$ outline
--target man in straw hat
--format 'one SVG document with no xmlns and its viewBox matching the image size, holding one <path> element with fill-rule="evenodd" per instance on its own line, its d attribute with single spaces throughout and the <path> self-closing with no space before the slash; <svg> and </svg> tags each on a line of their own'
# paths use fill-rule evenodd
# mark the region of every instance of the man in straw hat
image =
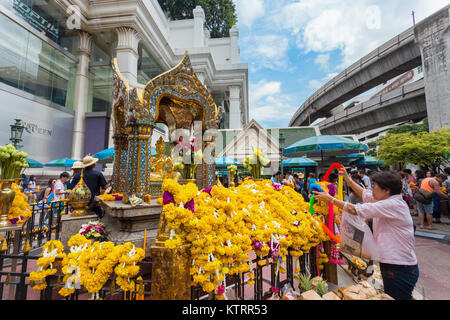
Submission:
<svg viewBox="0 0 450 320">
<path fill-rule="evenodd" d="M 82 163 L 84 169 L 83 172 L 83 179 L 86 184 L 90 190 L 92 195 L 91 200 L 89 204 L 89 211 L 95 212 L 102 219 L 104 212 L 95 200 L 95 197 L 101 194 L 107 187 L 107 183 L 103 175 L 100 171 L 95 170 L 96 163 L 98 162 L 98 159 L 89 155 L 83 158 Z M 73 182 L 70 185 L 70 189 L 73 189 L 78 183 L 80 181 L 81 173 L 79 173 L 74 176 Z"/>
</svg>

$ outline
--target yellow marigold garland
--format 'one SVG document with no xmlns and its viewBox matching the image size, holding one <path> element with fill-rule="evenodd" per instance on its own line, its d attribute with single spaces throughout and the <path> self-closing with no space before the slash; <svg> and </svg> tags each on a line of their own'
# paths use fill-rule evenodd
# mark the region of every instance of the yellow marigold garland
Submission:
<svg viewBox="0 0 450 320">
<path fill-rule="evenodd" d="M 205 292 L 211 292 L 217 289 L 224 280 L 224 275 L 240 274 L 250 270 L 248 253 L 253 250 L 261 258 L 272 252 L 275 256 L 279 255 L 282 263 L 286 260 L 287 248 L 295 248 L 300 255 L 328 239 L 319 224 L 319 216 L 311 216 L 307 211 L 308 205 L 301 196 L 291 188 L 286 186 L 279 191 L 275 190 L 269 181 L 255 181 L 247 179 L 237 187 L 229 189 L 215 186 L 208 192 L 199 192 L 193 184 L 182 186 L 172 180 L 165 180 L 162 187 L 163 193 L 168 191 L 173 197 L 174 203 L 168 203 L 163 206 L 163 213 L 170 231 L 170 238 L 165 244 L 168 249 L 185 242 L 191 244 L 192 265 L 190 271 L 194 285 L 200 285 Z M 195 207 L 194 213 L 185 205 L 194 199 Z M 257 264 L 266 264 L 265 260 L 260 260 Z"/>
<path fill-rule="evenodd" d="M 57 258 L 60 259 L 65 257 L 64 248 L 63 244 L 59 241 L 52 240 L 45 243 L 42 249 L 42 257 L 37 260 L 37 264 L 39 267 L 38 271 L 31 272 L 29 277 L 30 281 L 36 283 L 33 287 L 34 290 L 43 290 L 47 287 L 46 278 L 48 276 L 56 274 L 57 270 L 55 267 L 62 263 L 56 261 Z"/>
<path fill-rule="evenodd" d="M 82 253 L 78 263 L 81 273 L 81 283 L 88 292 L 92 294 L 91 300 L 99 300 L 99 293 L 98 293 L 108 280 L 113 270 L 114 266 L 118 263 L 122 248 L 121 246 L 114 246 L 114 243 L 110 242 L 94 242 L 93 245 Z"/>
<path fill-rule="evenodd" d="M 140 269 L 137 264 L 142 261 L 145 257 L 145 251 L 141 248 L 137 248 L 131 243 L 125 243 L 122 248 L 122 254 L 119 259 L 118 265 L 115 267 L 114 271 L 117 276 L 116 282 L 124 292 L 129 291 L 131 292 L 135 290 L 135 283 L 133 279 L 138 275 Z"/>
<path fill-rule="evenodd" d="M 65 284 L 63 288 L 59 290 L 59 294 L 65 297 L 69 296 L 75 292 L 75 289 L 79 289 L 81 284 L 81 270 L 79 266 L 78 267 L 78 262 L 83 252 L 87 250 L 91 245 L 91 241 L 87 239 L 84 235 L 76 234 L 71 237 L 68 242 L 68 245 L 70 249 L 70 253 L 66 255 L 62 262 L 62 271 L 65 275 L 63 279 L 64 284 Z"/>
<path fill-rule="evenodd" d="M 11 220 L 18 219 L 16 224 L 23 224 L 27 219 L 31 217 L 32 213 L 30 207 L 27 196 L 22 192 L 20 188 L 17 184 L 13 183 L 11 188 L 15 192 L 15 196 L 8 214 L 8 219 Z"/>
</svg>

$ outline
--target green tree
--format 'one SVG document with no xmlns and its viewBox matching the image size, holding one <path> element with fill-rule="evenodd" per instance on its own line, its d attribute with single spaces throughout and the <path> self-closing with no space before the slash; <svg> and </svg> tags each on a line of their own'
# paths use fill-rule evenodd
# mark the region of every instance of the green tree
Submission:
<svg viewBox="0 0 450 320">
<path fill-rule="evenodd" d="M 205 12 L 206 24 L 205 22 L 206 27 L 210 32 L 211 38 L 216 38 L 229 37 L 229 30 L 237 23 L 236 9 L 232 0 L 158 0 L 161 7 L 168 15 L 173 20 L 193 19 L 193 10 L 196 6 L 200 5 Z"/>
<path fill-rule="evenodd" d="M 395 134 L 404 133 L 409 132 L 415 135 L 421 132 L 429 132 L 429 125 L 428 118 L 425 118 L 422 124 L 406 124 L 389 130 L 388 133 Z"/>
<path fill-rule="evenodd" d="M 395 134 L 387 134 L 385 138 L 379 140 L 378 159 L 384 161 L 386 165 L 392 165 L 399 163 L 402 167 L 409 163 L 417 165 L 431 170 L 438 171 L 440 166 L 448 164 L 447 153 L 450 149 L 450 129 L 445 128 L 430 133 L 426 132 L 420 132 L 415 135 L 410 132 Z"/>
</svg>

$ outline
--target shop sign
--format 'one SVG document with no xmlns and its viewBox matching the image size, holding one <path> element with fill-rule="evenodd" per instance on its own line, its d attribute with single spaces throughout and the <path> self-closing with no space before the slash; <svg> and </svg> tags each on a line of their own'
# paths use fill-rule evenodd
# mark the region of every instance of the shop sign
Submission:
<svg viewBox="0 0 450 320">
<path fill-rule="evenodd" d="M 29 6 L 25 3 L 19 0 L 13 0 L 13 6 L 14 10 L 18 13 L 29 23 L 34 27 L 40 31 L 44 31 L 46 34 L 54 39 L 58 39 L 59 30 L 58 27 L 50 22 L 45 18 L 35 11 Z"/>
</svg>

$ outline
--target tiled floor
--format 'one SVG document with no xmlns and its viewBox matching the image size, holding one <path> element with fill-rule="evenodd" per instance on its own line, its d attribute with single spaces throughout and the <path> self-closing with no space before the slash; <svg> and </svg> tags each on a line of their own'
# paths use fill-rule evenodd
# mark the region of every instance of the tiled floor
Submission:
<svg viewBox="0 0 450 320">
<path fill-rule="evenodd" d="M 425 299 L 432 300 L 450 300 L 450 246 L 443 243 L 432 240 L 420 238 L 416 238 L 416 253 L 418 260 L 420 274 L 416 289 Z"/>
</svg>

